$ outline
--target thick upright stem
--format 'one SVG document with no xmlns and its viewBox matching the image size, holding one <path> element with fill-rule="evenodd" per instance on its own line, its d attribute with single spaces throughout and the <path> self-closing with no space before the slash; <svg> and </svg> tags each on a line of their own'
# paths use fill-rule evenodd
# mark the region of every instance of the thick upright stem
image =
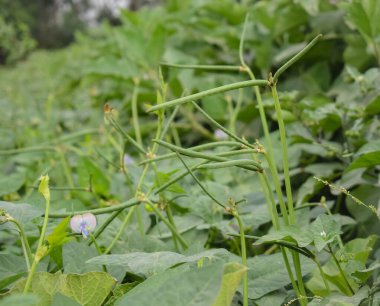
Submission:
<svg viewBox="0 0 380 306">
<path fill-rule="evenodd" d="M 233 214 L 237 221 L 239 226 L 240 238 L 241 248 L 242 264 L 246 267 L 248 268 L 247 263 L 246 245 L 245 240 L 244 227 L 242 222 L 236 210 L 233 213 Z M 243 278 L 243 306 L 248 306 L 248 277 L 247 272 L 245 272 Z"/>
</svg>

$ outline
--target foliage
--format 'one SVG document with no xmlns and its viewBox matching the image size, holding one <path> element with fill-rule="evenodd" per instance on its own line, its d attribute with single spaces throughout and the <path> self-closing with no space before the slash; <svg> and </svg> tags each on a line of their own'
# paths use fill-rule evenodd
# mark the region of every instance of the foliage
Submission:
<svg viewBox="0 0 380 306">
<path fill-rule="evenodd" d="M 124 11 L 119 26 L 104 25 L 90 33 L 77 35 L 77 43 L 58 51 L 36 51 L 21 65 L 0 70 L 0 104 L 4 110 L 1 134 L 0 222 L 0 288 L 6 296 L 0 303 L 9 301 L 29 305 L 43 302 L 61 305 L 146 305 L 154 301 L 158 305 L 339 305 L 376 305 L 379 301 L 379 199 L 380 73 L 378 62 L 380 5 L 378 1 L 299 1 L 295 0 L 251 1 L 210 0 L 204 1 L 172 0 L 163 5 L 134 12 Z M 86 213 L 97 215 L 97 229 L 86 238 L 69 232 L 69 217 Z M 38 194 L 38 177 L 48 173 L 50 178 L 48 201 Z M 227 134 L 226 139 L 218 139 L 218 130 Z"/>
</svg>

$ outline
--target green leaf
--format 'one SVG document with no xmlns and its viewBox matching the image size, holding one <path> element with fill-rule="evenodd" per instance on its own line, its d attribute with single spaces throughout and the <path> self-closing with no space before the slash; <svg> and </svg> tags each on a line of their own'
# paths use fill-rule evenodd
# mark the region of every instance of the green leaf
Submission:
<svg viewBox="0 0 380 306">
<path fill-rule="evenodd" d="M 356 1 L 352 3 L 341 5 L 347 13 L 348 20 L 352 22 L 364 37 L 369 38 L 374 38 L 380 34 L 380 26 L 378 21 L 380 18 L 380 3 L 376 0 L 364 0 L 360 1 Z"/>
<path fill-rule="evenodd" d="M 45 238 L 49 244 L 49 248 L 52 248 L 60 246 L 65 243 L 73 239 L 71 238 L 73 237 L 68 237 L 67 226 L 68 225 L 70 221 L 70 217 L 67 217 L 61 221 L 54 229 L 52 233 Z"/>
<path fill-rule="evenodd" d="M 151 305 L 154 300 L 154 306 L 182 305 L 180 306 L 208 306 L 212 304 L 218 296 L 222 281 L 224 268 L 223 263 L 219 261 L 209 266 L 202 268 L 196 268 L 189 271 L 184 270 L 182 266 L 158 274 L 148 279 L 131 290 L 122 298 L 117 302 L 116 306 L 143 305 Z"/>
<path fill-rule="evenodd" d="M 90 264 L 86 264 L 87 260 L 94 257 L 98 255 L 97 251 L 92 247 L 89 246 L 85 243 L 81 243 L 74 241 L 64 245 L 63 250 L 63 258 L 65 273 L 84 273 L 94 271 L 102 271 L 102 267 Z"/>
<path fill-rule="evenodd" d="M 281 253 L 277 253 L 270 255 L 260 255 L 248 260 L 248 266 L 249 270 L 248 277 L 248 293 L 250 299 L 257 299 L 275 290 L 280 289 L 289 284 L 290 280 L 282 257 Z M 301 256 L 302 275 L 306 275 L 315 268 L 315 263 L 311 260 L 305 257 Z M 288 257 L 292 268 L 293 266 L 290 255 Z M 295 274 L 293 267 L 292 269 Z"/>
<path fill-rule="evenodd" d="M 300 247 L 304 247 L 308 245 L 313 242 L 313 237 L 311 233 L 304 229 L 302 229 L 295 225 L 285 226 L 280 230 L 271 232 L 268 234 L 261 237 L 253 245 L 258 245 L 263 243 L 272 242 L 279 240 L 286 240 L 296 242 Z"/>
<path fill-rule="evenodd" d="M 337 293 L 333 293 L 328 297 L 321 300 L 320 298 L 316 298 L 311 302 L 307 305 L 312 306 L 356 306 L 361 305 L 361 301 L 368 297 L 368 286 L 363 286 L 355 295 L 351 296 L 347 296 Z"/>
<path fill-rule="evenodd" d="M 104 255 L 93 258 L 86 262 L 90 264 L 105 265 L 114 265 L 122 267 L 126 271 L 136 274 L 141 274 L 146 276 L 150 276 L 158 273 L 163 271 L 180 262 L 185 258 L 185 256 L 177 253 L 171 252 L 158 252 L 152 253 L 137 252 L 133 253 L 119 255 L 115 254 L 111 255 Z"/>
<path fill-rule="evenodd" d="M 214 250 L 209 250 L 189 256 L 185 256 L 177 253 L 164 251 L 165 252 L 159 252 L 149 253 L 139 252 L 124 254 L 120 254 L 104 255 L 92 258 L 86 262 L 89 264 L 116 266 L 124 267 L 122 270 L 145 276 L 150 276 L 162 272 L 175 265 L 182 263 L 196 262 L 203 258 L 207 258 L 211 261 L 221 259 L 229 254 L 225 249 L 216 249 Z"/>
<path fill-rule="evenodd" d="M 372 235 L 364 239 L 356 239 L 352 240 L 345 245 L 343 249 L 338 251 L 335 255 L 339 261 L 342 268 L 351 286 L 355 291 L 359 287 L 358 283 L 357 272 L 363 271 L 363 268 L 367 260 L 369 255 L 372 251 L 372 248 L 376 240 L 376 236 Z M 333 258 L 331 256 L 327 263 L 323 267 L 324 272 L 329 283 L 331 290 L 337 292 L 350 295 L 350 290 L 347 286 Z M 311 279 L 307 283 L 308 289 L 312 291 L 314 295 L 323 296 L 327 296 L 330 294 L 326 289 L 318 269 L 315 269 L 312 273 Z"/>
<path fill-rule="evenodd" d="M 0 197 L 6 195 L 7 195 L 20 189 L 21 187 L 25 182 L 25 175 L 22 173 L 14 173 L 9 175 L 1 177 L 0 178 Z"/>
<path fill-rule="evenodd" d="M 93 306 L 102 305 L 103 301 L 104 301 L 115 284 L 115 280 L 108 274 L 103 272 L 90 272 L 82 275 L 72 274 L 65 275 L 64 284 L 60 289 L 63 295 L 70 297 L 76 301 L 81 305 L 86 306 Z"/>
<path fill-rule="evenodd" d="M 74 300 L 58 292 L 53 296 L 51 306 L 79 306 L 82 304 L 80 304 Z"/>
<path fill-rule="evenodd" d="M 327 215 L 319 215 L 315 221 L 311 224 L 309 232 L 312 236 L 314 241 L 314 245 L 319 253 L 327 244 L 332 242 L 341 232 L 340 230 L 340 226 L 335 220 L 333 216 Z"/>
<path fill-rule="evenodd" d="M 103 272 L 92 272 L 80 275 L 78 274 L 62 274 L 60 273 L 52 274 L 45 272 L 39 272 L 34 275 L 31 287 L 31 293 L 35 293 L 39 297 L 38 306 L 50 306 L 52 302 L 53 298 L 56 293 L 60 293 L 74 300 L 83 306 L 100 306 L 109 294 L 115 284 L 115 280 L 108 274 Z M 26 279 L 22 279 L 12 288 L 11 293 L 23 292 L 24 286 L 25 288 Z"/>
<path fill-rule="evenodd" d="M 346 172 L 350 171 L 354 169 L 366 167 L 366 168 L 375 166 L 380 164 L 380 140 L 376 140 L 378 141 L 373 141 L 366 144 L 362 147 L 359 150 L 355 155 L 355 159 L 354 160 L 346 170 Z"/>
<path fill-rule="evenodd" d="M 8 296 L 4 298 L 0 301 L 0 306 L 8 306 L 12 305 L 13 306 L 36 306 L 38 301 L 38 298 L 36 294 L 32 294 L 30 293 L 24 294 L 20 293 L 18 294 L 14 294 L 10 296 Z"/>
<path fill-rule="evenodd" d="M 116 286 L 112 292 L 112 296 L 109 298 L 104 306 L 111 306 L 115 305 L 116 301 L 119 299 L 129 291 L 135 287 L 135 286 L 140 283 L 137 281 L 130 283 L 124 283 Z"/>
<path fill-rule="evenodd" d="M 13 254 L 6 254 L 2 253 L 1 255 L 0 253 L 0 279 L 4 280 L 4 278 L 19 274 L 27 271 L 27 269 L 24 258 Z M 1 286 L 0 289 L 2 288 Z"/>
<path fill-rule="evenodd" d="M 157 172 L 157 176 L 155 180 L 155 186 L 158 187 L 163 185 L 168 182 L 174 177 L 171 176 L 177 172 L 177 170 L 176 170 L 166 173 L 161 172 Z M 173 183 L 175 184 L 170 185 L 166 190 L 170 192 L 177 193 L 186 193 L 186 191 L 177 183 Z"/>
<path fill-rule="evenodd" d="M 375 115 L 379 113 L 380 113 L 380 95 L 379 95 L 376 97 L 368 103 L 367 107 L 365 108 L 365 112 L 369 115 Z"/>
<path fill-rule="evenodd" d="M 236 263 L 229 263 L 224 266 L 224 273 L 222 283 L 219 294 L 216 300 L 212 306 L 230 306 L 235 293 L 244 275 L 247 271 L 246 267 L 240 264 Z"/>
<path fill-rule="evenodd" d="M 287 295 L 285 292 L 285 290 L 280 290 L 277 292 L 272 292 L 264 296 L 259 299 L 255 299 L 254 301 L 257 306 L 279 305 L 284 305 L 284 301 L 287 296 Z"/>
<path fill-rule="evenodd" d="M 55 274 L 51 274 L 46 272 L 38 272 L 40 273 L 35 273 L 32 282 L 30 292 L 36 294 L 38 297 L 38 305 L 43 306 L 47 306 L 51 305 L 52 297 L 58 290 L 60 284 L 61 274 L 59 273 Z M 23 292 L 25 286 L 26 280 L 25 278 L 16 283 L 14 287 L 10 290 L 12 295 L 14 292 L 19 293 Z"/>
<path fill-rule="evenodd" d="M 27 272 L 22 272 L 24 273 L 20 273 L 9 275 L 11 276 L 5 277 L 0 279 L 0 290 L 7 287 L 22 277 L 26 275 Z"/>
<path fill-rule="evenodd" d="M 78 163 L 78 170 L 77 168 L 79 179 L 80 185 L 83 186 L 88 187 L 91 180 L 93 191 L 98 194 L 102 195 L 107 196 L 109 191 L 110 186 L 110 182 L 108 178 L 107 178 L 102 170 L 88 158 L 83 156 Z"/>
<path fill-rule="evenodd" d="M 31 205 L 27 204 L 18 204 L 8 202 L 0 201 L 0 208 L 4 209 L 6 213 L 7 213 L 15 219 L 21 224 L 25 227 L 25 224 L 42 215 L 43 211 Z M 8 221 L 7 223 L 1 224 L 0 225 L 0 229 L 11 228 L 15 228 L 16 226 L 12 223 L 11 225 Z"/>
</svg>

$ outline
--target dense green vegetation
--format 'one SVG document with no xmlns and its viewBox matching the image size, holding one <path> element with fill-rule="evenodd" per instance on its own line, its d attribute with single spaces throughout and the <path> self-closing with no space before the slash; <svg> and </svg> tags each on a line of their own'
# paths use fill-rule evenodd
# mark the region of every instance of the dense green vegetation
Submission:
<svg viewBox="0 0 380 306">
<path fill-rule="evenodd" d="M 0 68 L 0 105 L 3 110 L 1 129 L 0 226 L 0 305 L 153 305 L 256 305 L 380 305 L 379 199 L 380 131 L 380 2 L 373 0 L 354 1 L 298 0 L 255 1 L 209 0 L 171 0 L 162 6 L 122 12 L 120 26 L 105 25 L 87 33 L 78 33 L 74 44 L 64 49 L 53 51 L 36 50 L 14 66 Z"/>
</svg>

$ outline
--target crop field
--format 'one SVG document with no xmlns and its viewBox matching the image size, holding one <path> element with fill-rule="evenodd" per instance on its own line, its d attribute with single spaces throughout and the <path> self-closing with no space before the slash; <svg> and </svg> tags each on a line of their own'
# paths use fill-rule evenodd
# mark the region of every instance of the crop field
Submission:
<svg viewBox="0 0 380 306">
<path fill-rule="evenodd" d="M 239 306 L 380 306 L 380 24 L 380 0 L 283 0 L 261 1 L 207 0 L 169 0 L 134 10 L 121 10 L 117 24 L 104 22 L 98 27 L 76 32 L 74 42 L 59 49 L 34 48 L 33 41 L 24 38 L 22 46 L 4 39 L 10 32 L 0 12 L 0 59 L 6 54 L 7 62 L 0 66 L 0 106 L 2 110 L 0 132 L 0 306 L 79 306 Z"/>
</svg>

